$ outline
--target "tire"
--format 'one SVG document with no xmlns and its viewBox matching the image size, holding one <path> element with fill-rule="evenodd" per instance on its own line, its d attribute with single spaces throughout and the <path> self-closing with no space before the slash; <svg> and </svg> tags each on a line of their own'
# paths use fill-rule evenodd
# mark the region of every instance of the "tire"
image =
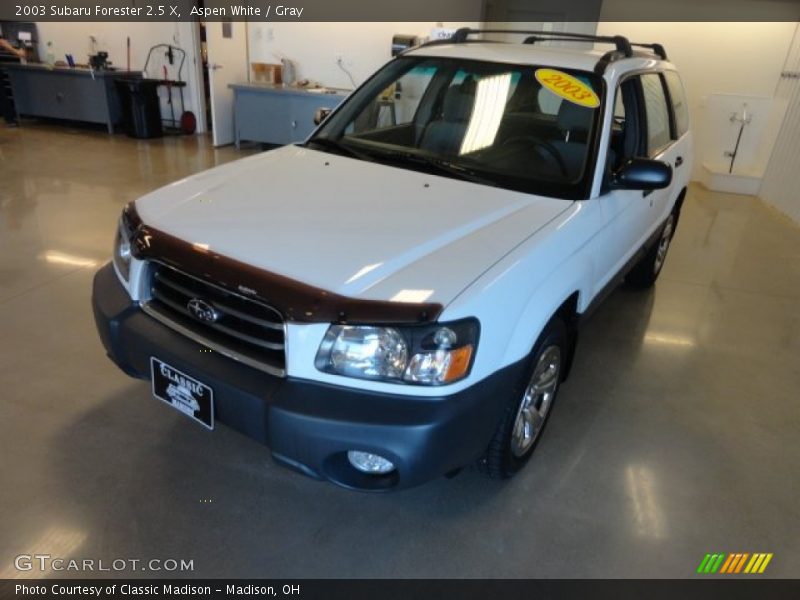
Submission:
<svg viewBox="0 0 800 600">
<path fill-rule="evenodd" d="M 494 479 L 507 479 L 513 476 L 527 463 L 537 446 L 552 410 L 568 359 L 568 342 L 567 327 L 560 318 L 554 317 L 545 327 L 528 359 L 528 364 L 512 398 L 508 400 L 504 414 L 493 435 L 485 454 L 478 462 L 479 471 Z"/>
<path fill-rule="evenodd" d="M 657 279 L 664 265 L 671 241 L 674 235 L 678 219 L 678 214 L 675 210 L 667 218 L 662 226 L 656 242 L 626 276 L 624 281 L 631 286 L 642 289 L 651 287 Z"/>
</svg>

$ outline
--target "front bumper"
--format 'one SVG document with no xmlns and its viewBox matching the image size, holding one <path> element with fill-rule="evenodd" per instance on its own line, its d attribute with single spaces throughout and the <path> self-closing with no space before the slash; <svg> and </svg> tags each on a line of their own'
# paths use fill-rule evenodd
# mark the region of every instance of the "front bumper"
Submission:
<svg viewBox="0 0 800 600">
<path fill-rule="evenodd" d="M 297 379 L 275 377 L 210 351 L 148 316 L 131 301 L 109 263 L 98 271 L 94 279 L 93 308 L 99 335 L 110 358 L 127 374 L 141 379 L 150 379 L 150 356 L 155 356 L 214 389 L 215 419 L 269 446 L 276 461 L 317 479 L 325 479 L 348 488 L 377 491 L 417 485 L 473 462 L 482 455 L 521 374 L 522 363 L 513 364 L 465 390 L 452 395 L 435 398 L 385 394 Z M 377 453 L 396 464 L 396 470 L 385 476 L 364 475 L 352 467 L 345 456 L 349 449 Z"/>
</svg>

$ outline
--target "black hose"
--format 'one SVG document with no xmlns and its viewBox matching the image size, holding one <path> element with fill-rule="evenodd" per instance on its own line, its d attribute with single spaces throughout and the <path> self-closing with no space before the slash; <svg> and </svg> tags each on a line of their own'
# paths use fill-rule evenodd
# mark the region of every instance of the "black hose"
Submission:
<svg viewBox="0 0 800 600">
<path fill-rule="evenodd" d="M 744 130 L 745 123 L 746 122 L 742 121 L 733 153 L 731 155 L 731 160 L 729 170 L 729 174 L 732 173 L 734 163 L 738 150 L 741 138 Z"/>
</svg>

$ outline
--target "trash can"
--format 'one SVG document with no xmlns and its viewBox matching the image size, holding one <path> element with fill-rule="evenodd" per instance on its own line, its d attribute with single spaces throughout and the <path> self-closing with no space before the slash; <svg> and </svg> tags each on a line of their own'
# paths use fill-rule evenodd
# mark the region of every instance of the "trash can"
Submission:
<svg viewBox="0 0 800 600">
<path fill-rule="evenodd" d="M 160 108 L 160 103 L 157 91 L 160 81 L 155 79 L 135 78 L 116 78 L 115 83 L 120 97 L 124 126 L 127 134 L 131 137 L 143 139 L 150 138 L 163 137 L 163 131 Z"/>
</svg>

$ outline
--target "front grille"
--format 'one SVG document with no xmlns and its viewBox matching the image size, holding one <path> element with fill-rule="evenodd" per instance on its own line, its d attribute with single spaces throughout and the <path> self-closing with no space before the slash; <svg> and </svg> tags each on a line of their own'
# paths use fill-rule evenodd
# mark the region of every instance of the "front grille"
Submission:
<svg viewBox="0 0 800 600">
<path fill-rule="evenodd" d="M 285 376 L 285 344 L 284 319 L 278 311 L 264 304 L 159 263 L 151 262 L 149 266 L 150 288 L 150 299 L 142 305 L 143 310 L 173 329 L 222 354 L 248 365 L 278 376 Z M 189 309 L 189 302 L 194 299 L 199 300 L 213 308 L 216 314 L 213 322 L 198 319 Z"/>
</svg>

